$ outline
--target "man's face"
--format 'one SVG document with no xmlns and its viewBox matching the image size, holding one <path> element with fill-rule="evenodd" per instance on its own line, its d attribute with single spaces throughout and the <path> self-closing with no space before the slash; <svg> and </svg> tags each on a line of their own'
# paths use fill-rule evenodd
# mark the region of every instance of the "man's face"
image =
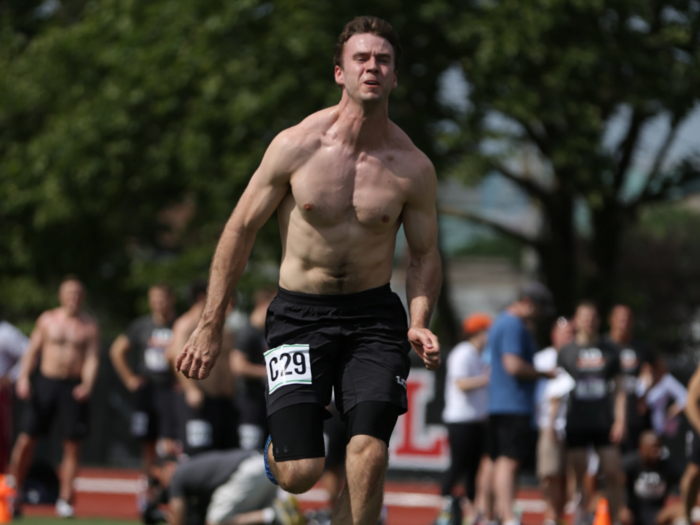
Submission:
<svg viewBox="0 0 700 525">
<path fill-rule="evenodd" d="M 611 313 L 609 321 L 612 332 L 613 331 L 626 334 L 630 334 L 633 328 L 634 322 L 633 314 L 629 308 L 625 306 L 616 306 Z"/>
<path fill-rule="evenodd" d="M 158 315 L 162 317 L 167 317 L 169 316 L 173 306 L 173 298 L 169 291 L 165 289 L 154 287 L 149 290 L 148 297 L 149 307 L 153 315 Z"/>
<path fill-rule="evenodd" d="M 75 314 L 79 312 L 82 306 L 84 299 L 84 290 L 82 284 L 77 281 L 70 280 L 63 283 L 59 289 L 59 301 L 62 307 L 67 310 L 71 314 Z"/>
<path fill-rule="evenodd" d="M 655 465 L 660 461 L 661 455 L 661 443 L 658 437 L 649 435 L 645 435 L 640 442 L 640 448 L 639 450 L 641 458 L 646 465 Z"/>
<path fill-rule="evenodd" d="M 395 69 L 393 48 L 387 40 L 379 36 L 367 33 L 354 35 L 344 44 L 342 66 L 335 66 L 335 79 L 338 84 L 344 87 L 350 97 L 359 101 L 366 102 L 387 99 L 391 90 L 397 85 L 397 78 Z"/>
<path fill-rule="evenodd" d="M 574 322 L 577 333 L 579 332 L 588 335 L 592 335 L 598 332 L 599 321 L 597 311 L 594 307 L 584 305 L 578 307 L 574 318 Z"/>
</svg>

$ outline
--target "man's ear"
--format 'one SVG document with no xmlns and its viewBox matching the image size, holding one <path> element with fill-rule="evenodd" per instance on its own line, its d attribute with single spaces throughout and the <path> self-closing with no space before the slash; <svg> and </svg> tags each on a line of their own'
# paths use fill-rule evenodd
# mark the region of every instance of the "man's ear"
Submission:
<svg viewBox="0 0 700 525">
<path fill-rule="evenodd" d="M 340 86 L 344 86 L 344 72 L 342 68 L 340 66 L 336 65 L 334 69 L 334 76 L 336 84 Z"/>
<path fill-rule="evenodd" d="M 394 79 L 392 85 L 392 89 L 397 87 L 398 83 L 397 76 L 398 76 L 398 72 L 396 69 L 394 72 Z"/>
</svg>

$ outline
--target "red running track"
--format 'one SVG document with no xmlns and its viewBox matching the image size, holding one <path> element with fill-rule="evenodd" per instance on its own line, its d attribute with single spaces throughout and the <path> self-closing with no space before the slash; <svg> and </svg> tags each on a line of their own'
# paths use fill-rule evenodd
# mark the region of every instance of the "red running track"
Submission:
<svg viewBox="0 0 700 525">
<path fill-rule="evenodd" d="M 139 472 L 132 470 L 83 468 L 79 473 L 76 483 L 75 509 L 77 517 L 97 517 L 131 519 L 138 519 L 136 503 L 136 494 L 139 488 Z M 440 501 L 438 484 L 428 482 L 410 482 L 390 481 L 385 484 L 385 503 L 388 508 L 388 525 L 431 525 L 437 515 Z M 523 525 L 539 525 L 542 521 L 542 495 L 538 490 L 524 489 L 518 492 L 519 505 L 523 510 Z M 314 489 L 299 498 L 303 509 L 315 508 L 324 505 L 324 492 L 320 489 Z M 23 507 L 26 516 L 54 516 L 54 506 L 27 506 Z"/>
</svg>

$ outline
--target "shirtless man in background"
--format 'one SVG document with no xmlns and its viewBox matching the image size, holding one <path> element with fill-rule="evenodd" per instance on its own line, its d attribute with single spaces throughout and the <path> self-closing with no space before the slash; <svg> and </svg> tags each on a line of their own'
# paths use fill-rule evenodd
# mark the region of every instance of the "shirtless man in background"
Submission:
<svg viewBox="0 0 700 525">
<path fill-rule="evenodd" d="M 82 310 L 85 297 L 84 285 L 75 277 L 69 276 L 64 279 L 59 288 L 59 308 L 44 312 L 38 319 L 34 330 L 31 335 L 28 349 L 22 359 L 16 390 L 18 397 L 27 401 L 21 430 L 12 452 L 8 474 L 14 476 L 17 487 L 23 486 L 38 438 L 47 434 L 54 418 L 59 417 L 63 441 L 63 457 L 60 469 L 60 489 L 55 511 L 62 517 L 69 517 L 73 515 L 72 499 L 73 485 L 79 463 L 80 443 L 88 433 L 89 399 L 97 373 L 99 361 L 99 331 L 96 322 Z M 40 369 L 34 382 L 30 385 L 30 377 L 40 355 L 41 359 Z"/>
<path fill-rule="evenodd" d="M 308 491 L 322 475 L 324 464 L 323 421 L 334 388 L 337 407 L 349 426 L 346 466 L 347 483 L 334 510 L 333 524 L 376 524 L 380 515 L 389 439 L 399 415 L 407 411 L 406 382 L 410 366 L 409 353 L 411 344 L 429 370 L 439 367 L 440 357 L 438 340 L 428 327 L 441 282 L 441 266 L 437 247 L 436 174 L 430 161 L 388 117 L 388 96 L 397 83 L 397 72 L 401 48 L 397 34 L 387 22 L 374 17 L 359 17 L 346 25 L 335 46 L 335 81 L 341 88 L 340 104 L 313 114 L 298 125 L 282 132 L 273 140 L 226 225 L 212 263 L 207 300 L 199 323 L 177 360 L 177 369 L 192 378 L 207 378 L 222 348 L 221 333 L 228 300 L 246 265 L 258 229 L 277 209 L 283 249 L 278 294 L 269 307 L 267 322 L 267 411 L 271 437 L 265 451 L 270 478 L 292 494 Z M 406 285 L 411 327 L 399 298 L 389 288 L 397 232 L 403 224 L 410 255 Z"/>
<path fill-rule="evenodd" d="M 233 337 L 230 331 L 222 328 L 222 349 L 223 359 L 219 366 L 215 367 L 207 378 L 201 381 L 195 381 L 177 373 L 178 380 L 184 390 L 184 397 L 180 399 L 178 409 L 182 425 L 181 434 L 184 452 L 191 456 L 210 450 L 227 450 L 238 446 L 238 418 L 233 399 L 234 391 L 234 381 L 229 362 L 229 356 L 233 346 Z M 167 358 L 174 364 L 177 356 L 197 326 L 206 301 L 206 283 L 202 281 L 193 283 L 190 291 L 192 303 L 191 308 L 174 322 L 173 329 L 173 339 L 167 351 Z"/>
</svg>

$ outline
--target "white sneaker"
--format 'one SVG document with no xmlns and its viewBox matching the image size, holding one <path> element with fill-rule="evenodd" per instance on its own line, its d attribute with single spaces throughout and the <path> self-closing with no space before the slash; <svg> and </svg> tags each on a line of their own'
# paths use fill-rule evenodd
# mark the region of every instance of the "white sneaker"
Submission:
<svg viewBox="0 0 700 525">
<path fill-rule="evenodd" d="M 55 510 L 56 508 L 56 515 L 61 518 L 70 518 L 74 517 L 74 507 L 65 500 L 59 498 L 56 503 Z"/>
</svg>

